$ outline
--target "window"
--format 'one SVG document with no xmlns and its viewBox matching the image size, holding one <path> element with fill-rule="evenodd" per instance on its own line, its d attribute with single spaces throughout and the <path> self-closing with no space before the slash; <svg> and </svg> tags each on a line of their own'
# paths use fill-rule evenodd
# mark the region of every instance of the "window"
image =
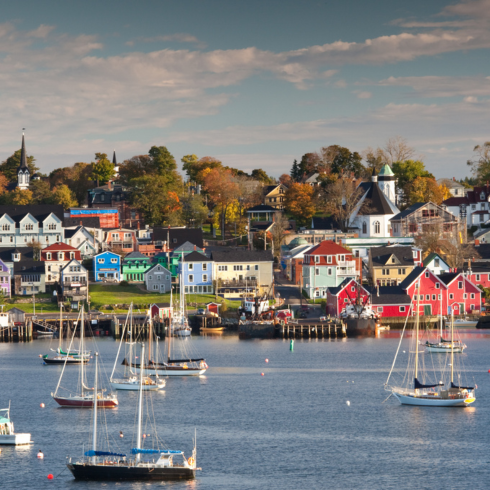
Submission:
<svg viewBox="0 0 490 490">
<path fill-rule="evenodd" d="M 207 263 L 203 263 L 202 266 L 202 271 L 207 271 L 208 269 L 208 265 Z M 247 266 L 247 270 L 250 270 L 250 266 Z"/>
<path fill-rule="evenodd" d="M 2 231 L 10 231 L 10 225 L 8 224 L 3 224 L 2 227 Z"/>
<path fill-rule="evenodd" d="M 395 259 L 396 258 L 392 257 L 391 262 L 393 265 L 395 263 Z"/>
<path fill-rule="evenodd" d="M 330 264 L 332 263 L 332 256 L 328 255 L 327 258 L 327 263 Z"/>
<path fill-rule="evenodd" d="M 374 227 L 374 234 L 380 234 L 380 222 L 378 221 L 376 221 L 373 223 Z"/>
<path fill-rule="evenodd" d="M 193 263 L 188 263 L 188 270 L 191 271 L 193 270 Z"/>
<path fill-rule="evenodd" d="M 429 278 L 429 271 L 426 271 L 425 273 L 425 277 L 428 278 Z"/>
<path fill-rule="evenodd" d="M 476 274 L 475 279 L 476 277 L 476 281 L 480 281 L 480 274 Z"/>
<path fill-rule="evenodd" d="M 449 294 L 449 299 L 452 300 L 454 299 L 454 294 L 452 293 Z"/>
<path fill-rule="evenodd" d="M 404 306 L 400 306 L 399 308 L 399 312 L 404 312 L 406 311 L 406 307 Z"/>
<path fill-rule="evenodd" d="M 111 236 L 112 234 L 112 239 L 115 240 L 117 240 L 119 238 L 119 234 L 117 233 L 112 233 Z"/>
<path fill-rule="evenodd" d="M 475 295 L 476 294 L 472 293 L 471 292 L 470 299 L 475 299 Z"/>
<path fill-rule="evenodd" d="M 379 312 L 383 312 L 383 307 L 377 307 L 377 311 Z"/>
<path fill-rule="evenodd" d="M 314 256 L 315 262 L 315 263 L 319 263 L 320 261 L 320 256 L 316 256 L 318 255 Z"/>
<path fill-rule="evenodd" d="M 415 293 L 414 298 L 415 302 L 417 300 L 417 296 Z"/>
<path fill-rule="evenodd" d="M 158 290 L 159 289 L 159 285 L 155 284 L 153 286 L 153 290 Z"/>
<path fill-rule="evenodd" d="M 243 265 L 234 265 L 234 269 L 232 270 L 237 271 L 243 271 Z"/>
<path fill-rule="evenodd" d="M 116 264 L 118 262 L 117 259 L 118 258 L 111 258 L 111 263 Z"/>
<path fill-rule="evenodd" d="M 75 257 L 75 253 L 74 252 L 70 252 L 70 259 L 74 259 Z"/>
<path fill-rule="evenodd" d="M 25 229 L 28 231 L 32 231 L 34 229 L 33 224 L 29 223 L 30 224 L 26 224 Z"/>
<path fill-rule="evenodd" d="M 206 274 L 205 273 L 202 277 L 202 281 L 205 282 L 209 281 L 208 280 L 208 275 Z"/>
<path fill-rule="evenodd" d="M 194 277 L 192 274 L 188 276 L 189 281 L 190 283 L 194 282 Z"/>
<path fill-rule="evenodd" d="M 434 261 L 434 267 L 435 267 L 439 268 L 440 266 L 440 260 L 439 258 L 435 258 Z"/>
<path fill-rule="evenodd" d="M 353 285 L 351 288 L 351 292 L 355 292 L 355 288 Z"/>
<path fill-rule="evenodd" d="M 436 296 L 434 293 L 432 296 L 432 301 L 435 301 L 436 300 Z"/>
<path fill-rule="evenodd" d="M 49 229 L 47 230 L 56 230 L 56 224 L 54 223 L 49 223 L 47 228 Z"/>
<path fill-rule="evenodd" d="M 319 268 L 315 268 L 315 275 L 319 276 L 320 274 L 320 270 Z"/>
<path fill-rule="evenodd" d="M 463 283 L 462 281 L 458 281 L 458 289 L 463 289 Z"/>
<path fill-rule="evenodd" d="M 255 271 L 258 271 L 259 269 L 259 265 L 255 265 L 254 267 Z"/>
<path fill-rule="evenodd" d="M 46 255 L 46 260 L 51 260 L 52 256 L 53 255 L 49 252 L 47 252 Z"/>
<path fill-rule="evenodd" d="M 102 264 L 106 261 L 102 258 L 100 258 L 96 261 L 100 264 Z"/>
<path fill-rule="evenodd" d="M 218 267 L 218 271 L 226 271 L 228 270 L 227 265 L 219 265 Z"/>
<path fill-rule="evenodd" d="M 64 253 L 62 252 L 58 252 L 58 260 L 63 261 L 64 259 Z"/>
<path fill-rule="evenodd" d="M 364 221 L 362 224 L 362 232 L 363 234 L 367 234 L 367 223 Z"/>
<path fill-rule="evenodd" d="M 344 303 L 348 303 L 348 299 L 346 297 L 344 300 Z"/>
<path fill-rule="evenodd" d="M 435 288 L 438 289 L 440 289 L 440 283 L 438 282 L 435 283 Z"/>
<path fill-rule="evenodd" d="M 100 201 L 103 202 L 105 201 L 105 194 L 100 194 Z"/>
<path fill-rule="evenodd" d="M 471 304 L 470 307 L 471 310 L 474 310 L 475 308 L 474 304 Z"/>
<path fill-rule="evenodd" d="M 430 296 L 428 293 L 426 296 L 426 301 L 430 301 Z"/>
<path fill-rule="evenodd" d="M 131 239 L 131 235 L 132 237 L 131 233 L 125 233 L 124 236 L 125 239 Z"/>
<path fill-rule="evenodd" d="M 442 299 L 442 295 L 440 293 L 438 296 L 438 300 L 441 300 Z"/>
<path fill-rule="evenodd" d="M 345 255 L 340 255 L 340 260 L 341 262 L 345 262 Z"/>
<path fill-rule="evenodd" d="M 148 278 L 150 280 L 152 280 L 152 275 L 149 275 Z"/>
<path fill-rule="evenodd" d="M 50 271 L 51 273 L 51 265 L 48 265 L 47 269 L 49 273 Z"/>
<path fill-rule="evenodd" d="M 330 277 L 332 274 L 332 269 L 330 266 L 327 270 L 327 273 Z"/>
<path fill-rule="evenodd" d="M 463 299 L 467 299 L 467 293 L 464 293 L 463 298 Z"/>
</svg>

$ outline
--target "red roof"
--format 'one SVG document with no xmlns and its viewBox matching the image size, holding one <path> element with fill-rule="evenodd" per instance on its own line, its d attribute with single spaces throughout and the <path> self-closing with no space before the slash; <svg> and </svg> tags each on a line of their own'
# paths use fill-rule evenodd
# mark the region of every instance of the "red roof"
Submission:
<svg viewBox="0 0 490 490">
<path fill-rule="evenodd" d="M 340 254 L 344 255 L 347 254 L 351 254 L 352 252 L 332 241 L 323 241 L 317 245 L 304 255 L 336 255 Z"/>
<path fill-rule="evenodd" d="M 58 242 L 43 249 L 42 248 L 42 252 L 47 251 L 51 252 L 54 251 L 77 251 L 79 250 L 70 245 Z"/>
</svg>

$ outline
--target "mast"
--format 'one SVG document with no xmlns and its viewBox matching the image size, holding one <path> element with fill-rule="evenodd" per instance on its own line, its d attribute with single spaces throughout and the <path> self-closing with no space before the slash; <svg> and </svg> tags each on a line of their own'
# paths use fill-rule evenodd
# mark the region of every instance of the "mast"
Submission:
<svg viewBox="0 0 490 490">
<path fill-rule="evenodd" d="M 153 333 L 152 328 L 152 322 L 151 315 L 149 315 L 149 350 L 148 354 L 149 360 L 149 365 L 151 360 L 152 354 L 152 337 Z M 145 319 L 146 321 L 146 318 Z"/>
<path fill-rule="evenodd" d="M 132 368 L 131 370 L 132 362 L 132 338 L 133 322 L 132 324 L 133 316 L 133 302 L 131 302 L 129 314 L 130 314 L 130 338 L 129 357 L 129 369 L 130 375 L 132 372 Z M 140 363 L 140 368 L 142 368 L 141 364 Z M 121 341 L 122 343 L 122 338 Z"/>
<path fill-rule="evenodd" d="M 81 318 L 81 323 L 80 344 L 81 366 L 81 394 L 83 397 L 84 391 L 84 346 L 83 342 L 84 338 L 84 307 L 82 303 Z"/>
<path fill-rule="evenodd" d="M 172 295 L 173 287 L 171 283 L 170 305 L 171 309 L 170 312 L 170 316 L 171 314 L 169 321 L 167 334 L 168 336 L 168 361 L 170 361 L 171 345 L 171 340 L 170 340 L 172 332 L 173 314 L 173 302 Z"/>
<path fill-rule="evenodd" d="M 98 385 L 97 387 L 98 375 L 98 354 L 96 351 L 95 356 L 95 370 L 94 391 L 93 414 L 93 446 L 92 448 L 95 453 L 97 447 L 97 393 Z M 96 458 L 95 454 L 92 458 L 92 464 L 96 464 Z M 83 387 L 83 382 L 82 385 Z"/>
<path fill-rule="evenodd" d="M 139 395 L 138 418 L 138 424 L 137 435 L 136 448 L 141 450 L 142 415 L 142 411 L 143 389 L 143 370 L 141 367 L 140 372 L 140 386 Z M 140 365 L 144 364 L 144 343 L 142 343 L 141 352 L 141 356 Z M 136 461 L 140 461 L 140 452 L 136 456 Z"/>
<path fill-rule="evenodd" d="M 59 336 L 59 352 L 61 355 L 62 339 L 62 334 L 63 330 L 62 321 L 62 303 L 60 302 L 60 317 Z"/>
<path fill-rule="evenodd" d="M 443 314 L 442 305 L 443 305 L 442 300 L 442 289 L 441 287 L 440 304 L 440 324 L 441 342 L 443 339 L 443 317 L 442 319 Z"/>
<path fill-rule="evenodd" d="M 420 279 L 419 277 L 417 292 L 417 302 L 416 323 L 416 339 L 415 337 L 416 343 L 415 364 L 415 372 L 414 374 L 416 380 L 418 376 L 418 354 L 419 350 L 418 346 L 419 324 L 419 318 L 420 312 L 419 308 L 420 304 Z"/>
<path fill-rule="evenodd" d="M 452 388 L 453 380 L 453 374 L 454 354 L 454 344 L 453 346 L 454 338 L 454 308 L 452 308 L 451 313 L 451 386 Z M 458 385 L 460 384 L 459 382 Z"/>
</svg>

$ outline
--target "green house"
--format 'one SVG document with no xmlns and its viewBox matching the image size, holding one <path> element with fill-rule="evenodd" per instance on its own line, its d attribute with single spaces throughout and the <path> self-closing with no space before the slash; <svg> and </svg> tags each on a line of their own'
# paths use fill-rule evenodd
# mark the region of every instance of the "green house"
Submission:
<svg viewBox="0 0 490 490">
<path fill-rule="evenodd" d="M 177 248 L 170 252 L 170 261 L 167 253 L 163 252 L 156 254 L 153 258 L 153 264 L 158 263 L 165 267 L 165 268 L 171 272 L 173 282 L 175 282 L 174 278 L 177 278 L 178 274 L 179 267 L 179 263 L 183 256 L 185 262 L 185 256 L 195 251 L 202 253 L 205 251 L 204 250 L 187 241 L 181 245 Z"/>
<path fill-rule="evenodd" d="M 150 258 L 143 254 L 139 252 L 131 252 L 123 258 L 122 263 L 122 267 L 121 280 L 132 282 L 144 282 L 144 273 L 151 267 Z"/>
</svg>

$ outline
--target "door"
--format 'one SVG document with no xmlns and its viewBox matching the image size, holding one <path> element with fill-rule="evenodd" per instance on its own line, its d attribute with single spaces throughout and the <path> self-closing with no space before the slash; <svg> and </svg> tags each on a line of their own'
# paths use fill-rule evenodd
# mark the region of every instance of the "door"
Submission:
<svg viewBox="0 0 490 490">
<path fill-rule="evenodd" d="M 424 315 L 426 316 L 430 316 L 431 314 L 431 305 L 424 305 Z"/>
<path fill-rule="evenodd" d="M 459 313 L 460 315 L 464 315 L 466 314 L 465 307 L 464 303 L 462 303 L 460 304 Z"/>
</svg>

